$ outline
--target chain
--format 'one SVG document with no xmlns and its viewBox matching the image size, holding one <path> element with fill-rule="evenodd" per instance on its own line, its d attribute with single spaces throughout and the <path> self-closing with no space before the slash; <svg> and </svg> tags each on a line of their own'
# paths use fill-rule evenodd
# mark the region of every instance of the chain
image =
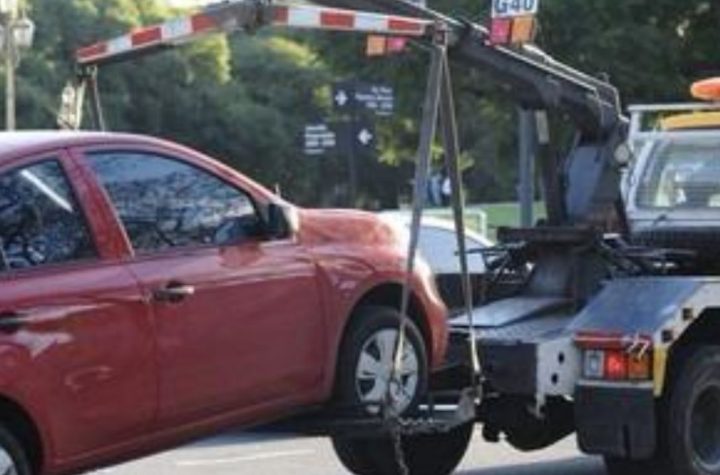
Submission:
<svg viewBox="0 0 720 475">
<path fill-rule="evenodd" d="M 402 439 L 401 432 L 399 427 L 395 427 L 391 432 L 391 436 L 393 440 L 393 444 L 395 460 L 397 467 L 398 471 L 398 475 L 410 475 L 410 471 L 406 463 L 404 451 L 402 445 Z"/>
</svg>

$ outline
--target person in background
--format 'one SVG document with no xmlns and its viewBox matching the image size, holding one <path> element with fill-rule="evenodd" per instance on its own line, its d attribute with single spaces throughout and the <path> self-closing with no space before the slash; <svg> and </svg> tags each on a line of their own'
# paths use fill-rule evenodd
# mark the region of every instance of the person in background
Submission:
<svg viewBox="0 0 720 475">
<path fill-rule="evenodd" d="M 441 191 L 442 197 L 442 206 L 446 207 L 450 206 L 452 195 L 452 186 L 450 178 L 448 174 L 444 173 L 443 175 Z"/>
<path fill-rule="evenodd" d="M 428 188 L 429 203 L 434 207 L 439 207 L 443 205 L 442 192 L 443 178 L 442 171 L 436 170 L 431 176 L 428 184 Z"/>
</svg>

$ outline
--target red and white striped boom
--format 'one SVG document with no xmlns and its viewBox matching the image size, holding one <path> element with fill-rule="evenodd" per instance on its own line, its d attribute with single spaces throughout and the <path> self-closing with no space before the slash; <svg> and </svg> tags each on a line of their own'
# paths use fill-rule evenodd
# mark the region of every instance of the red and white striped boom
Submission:
<svg viewBox="0 0 720 475">
<path fill-rule="evenodd" d="M 161 24 L 136 29 L 125 35 L 79 49 L 76 53 L 76 62 L 83 67 L 117 61 L 164 48 L 171 47 L 214 33 L 230 33 L 241 30 L 251 30 L 267 25 L 325 30 L 355 32 L 408 37 L 423 37 L 431 34 L 433 22 L 425 19 L 305 5 L 276 4 L 255 0 L 233 0 L 209 6 L 200 12 L 192 15 L 173 19 Z"/>
</svg>

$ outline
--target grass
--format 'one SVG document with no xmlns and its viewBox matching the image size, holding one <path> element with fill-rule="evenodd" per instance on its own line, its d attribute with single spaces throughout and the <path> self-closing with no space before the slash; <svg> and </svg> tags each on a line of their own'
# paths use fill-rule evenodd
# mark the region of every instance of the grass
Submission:
<svg viewBox="0 0 720 475">
<path fill-rule="evenodd" d="M 498 228 L 503 227 L 516 227 L 520 226 L 520 208 L 518 203 L 509 202 L 502 203 L 471 205 L 467 205 L 465 220 L 468 227 L 473 230 L 487 235 L 491 239 L 495 239 Z M 427 208 L 424 214 L 448 220 L 452 220 L 452 210 L 448 208 Z M 539 202 L 535 204 L 534 215 L 534 221 L 544 217 L 545 211 L 543 203 Z"/>
<path fill-rule="evenodd" d="M 480 205 L 476 207 L 482 210 L 487 214 L 489 231 L 496 230 L 500 227 L 516 227 L 520 226 L 520 206 L 516 203 L 500 203 L 496 204 Z M 544 217 L 545 212 L 543 203 L 536 203 L 534 210 L 534 220 Z"/>
</svg>

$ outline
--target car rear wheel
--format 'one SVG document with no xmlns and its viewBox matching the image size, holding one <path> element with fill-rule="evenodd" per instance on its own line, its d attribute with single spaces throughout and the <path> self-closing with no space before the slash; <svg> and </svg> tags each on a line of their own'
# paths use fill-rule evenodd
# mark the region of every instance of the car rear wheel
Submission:
<svg viewBox="0 0 720 475">
<path fill-rule="evenodd" d="M 7 430 L 4 426 L 0 425 L 0 475 L 31 475 L 33 474 L 26 454 L 22 446 L 11 432 Z"/>
</svg>

